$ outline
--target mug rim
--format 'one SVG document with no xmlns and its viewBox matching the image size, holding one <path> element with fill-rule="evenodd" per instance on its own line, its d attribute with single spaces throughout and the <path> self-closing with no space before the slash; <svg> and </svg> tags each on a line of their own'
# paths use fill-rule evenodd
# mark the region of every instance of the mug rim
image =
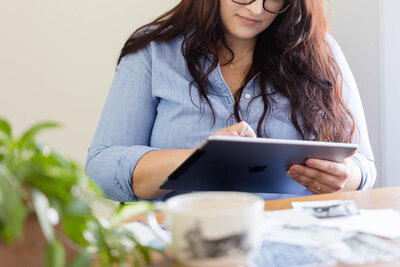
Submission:
<svg viewBox="0 0 400 267">
<path fill-rule="evenodd" d="M 250 213 L 255 208 L 260 208 L 257 206 L 262 206 L 262 209 L 264 209 L 264 200 L 259 196 L 255 194 L 246 192 L 226 191 L 209 191 L 205 192 L 193 192 L 172 197 L 165 202 L 163 210 L 170 213 L 194 216 L 221 216 L 221 214 L 228 214 L 242 212 L 248 210 Z M 186 203 L 185 199 L 193 201 L 197 198 L 200 200 L 201 198 L 206 196 L 210 197 L 221 198 L 227 197 L 240 196 L 244 200 L 248 200 L 248 203 L 244 203 L 240 206 L 233 206 L 221 209 L 215 209 L 193 210 L 181 208 L 177 207 L 177 202 Z M 175 207 L 171 206 L 175 204 Z"/>
</svg>

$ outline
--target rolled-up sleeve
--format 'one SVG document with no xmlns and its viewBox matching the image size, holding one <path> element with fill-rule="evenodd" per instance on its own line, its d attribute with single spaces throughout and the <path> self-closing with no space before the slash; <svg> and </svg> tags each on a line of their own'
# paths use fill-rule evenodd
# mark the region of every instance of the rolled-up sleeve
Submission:
<svg viewBox="0 0 400 267">
<path fill-rule="evenodd" d="M 356 129 L 356 134 L 353 140 L 353 143 L 359 143 L 359 148 L 356 154 L 351 157 L 357 163 L 360 168 L 362 176 L 362 181 L 359 190 L 363 190 L 372 188 L 375 182 L 377 174 L 376 168 L 374 162 L 374 155 L 370 144 L 366 121 L 362 104 L 358 88 L 356 82 L 342 50 L 332 36 L 328 35 L 328 40 L 332 48 L 335 57 L 343 76 L 343 98 L 347 105 L 355 120 L 357 128 Z"/>
<path fill-rule="evenodd" d="M 146 48 L 124 57 L 119 64 L 107 99 L 92 143 L 88 151 L 88 156 L 86 162 L 86 172 L 102 189 L 106 196 L 114 200 L 122 202 L 135 200 L 136 198 L 133 193 L 132 188 L 132 176 L 135 166 L 144 154 L 157 149 L 150 147 L 150 138 L 156 114 L 158 100 L 153 97 L 151 88 L 151 58 Z"/>
<path fill-rule="evenodd" d="M 356 153 L 352 158 L 358 165 L 360 168 L 362 177 L 362 181 L 358 189 L 358 190 L 362 190 L 371 189 L 373 186 L 375 182 L 377 174 L 376 168 L 373 160 L 366 158 L 363 154 L 359 153 Z"/>
</svg>

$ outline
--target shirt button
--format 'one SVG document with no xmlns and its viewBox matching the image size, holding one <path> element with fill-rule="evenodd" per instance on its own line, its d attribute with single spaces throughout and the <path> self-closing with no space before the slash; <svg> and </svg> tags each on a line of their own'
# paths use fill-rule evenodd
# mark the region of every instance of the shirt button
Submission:
<svg viewBox="0 0 400 267">
<path fill-rule="evenodd" d="M 247 93 L 246 93 L 244 97 L 246 98 L 244 99 L 250 99 L 251 98 L 251 94 Z"/>
</svg>

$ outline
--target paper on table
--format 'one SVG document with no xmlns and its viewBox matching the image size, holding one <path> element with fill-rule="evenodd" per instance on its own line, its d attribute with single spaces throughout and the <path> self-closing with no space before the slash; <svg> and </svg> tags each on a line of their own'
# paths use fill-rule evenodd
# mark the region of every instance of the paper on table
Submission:
<svg viewBox="0 0 400 267">
<path fill-rule="evenodd" d="M 329 229 L 318 227 L 319 226 L 314 227 L 311 225 L 318 225 L 319 220 L 305 211 L 301 210 L 287 209 L 288 210 L 268 211 L 265 213 L 264 230 L 264 237 L 263 239 L 267 241 L 283 243 L 308 247 L 316 247 L 331 242 L 336 242 L 350 236 L 346 233 L 341 233 L 341 231 L 334 229 Z"/>
<path fill-rule="evenodd" d="M 342 229 L 340 230 L 348 232 L 355 231 L 375 235 L 390 239 L 395 239 L 400 237 L 400 213 L 392 209 L 378 209 L 374 210 L 359 210 L 360 214 L 353 216 L 337 218 L 322 219 L 318 220 L 318 225 L 326 227 L 332 227 Z"/>
<path fill-rule="evenodd" d="M 331 206 L 339 204 L 350 201 L 355 202 L 352 200 L 346 200 L 338 199 L 336 200 L 332 200 L 314 201 L 295 201 L 291 202 L 292 207 L 295 209 L 305 207 L 305 206 L 310 207 L 329 206 Z"/>
<path fill-rule="evenodd" d="M 316 217 L 321 218 L 327 218 L 347 216 L 356 215 L 358 214 L 358 208 L 353 200 L 329 200 L 325 201 L 313 201 L 291 202 L 293 209 L 303 210 L 311 214 Z"/>
<path fill-rule="evenodd" d="M 341 263 L 350 265 L 357 264 L 369 264 L 377 262 L 389 262 L 394 261 L 400 259 L 400 252 L 397 247 L 393 246 L 390 242 L 370 235 L 363 234 L 359 234 L 352 237 L 339 242 L 332 243 L 322 247 L 321 248 L 324 252 L 338 259 Z"/>
<path fill-rule="evenodd" d="M 318 219 L 303 210 L 285 209 L 286 210 L 268 211 L 265 212 L 265 224 L 268 226 L 284 226 L 282 225 L 293 227 L 299 227 L 312 225 L 317 223 Z"/>
<path fill-rule="evenodd" d="M 316 226 L 312 227 L 294 228 L 283 228 L 267 234 L 263 235 L 263 240 L 282 243 L 295 245 L 305 247 L 310 247 L 317 248 L 327 244 L 338 242 L 344 239 L 349 238 L 355 234 L 345 233 L 337 229 L 324 228 Z"/>
</svg>

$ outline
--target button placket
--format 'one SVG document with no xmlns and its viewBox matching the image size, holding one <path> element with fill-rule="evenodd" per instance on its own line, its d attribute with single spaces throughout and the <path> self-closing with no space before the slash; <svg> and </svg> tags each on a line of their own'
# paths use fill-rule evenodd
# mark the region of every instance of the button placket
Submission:
<svg viewBox="0 0 400 267">
<path fill-rule="evenodd" d="M 256 85 L 255 83 L 256 79 L 256 75 L 245 87 L 243 91 L 242 98 L 244 103 L 243 104 L 245 105 L 241 105 L 240 112 L 242 118 L 247 121 L 250 119 L 250 115 L 249 105 L 252 99 L 256 94 Z"/>
</svg>

